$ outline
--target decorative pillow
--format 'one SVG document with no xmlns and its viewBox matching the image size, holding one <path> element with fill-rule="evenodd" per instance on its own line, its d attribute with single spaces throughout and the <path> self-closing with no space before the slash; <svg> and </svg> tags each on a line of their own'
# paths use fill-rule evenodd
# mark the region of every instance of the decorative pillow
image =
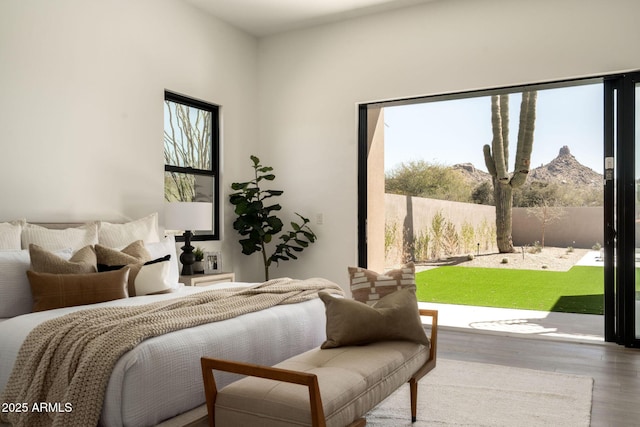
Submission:
<svg viewBox="0 0 640 427">
<path fill-rule="evenodd" d="M 130 267 L 128 291 L 129 296 L 136 296 L 135 285 L 135 279 L 141 267 L 147 262 L 151 260 L 151 256 L 146 249 L 142 240 L 138 240 L 130 244 L 120 251 L 99 244 L 95 245 L 96 256 L 97 256 L 98 271 L 106 271 L 110 267 L 122 268 L 124 266 Z"/>
<path fill-rule="evenodd" d="M 170 261 L 171 255 L 166 255 L 166 256 L 146 263 L 143 265 L 135 279 L 135 285 L 136 295 L 144 295 L 171 292 L 176 286 L 176 282 L 172 282 L 170 278 Z"/>
<path fill-rule="evenodd" d="M 129 269 L 125 268 L 120 270 L 102 273 L 78 274 L 61 274 L 39 273 L 27 270 L 27 276 L 30 283 L 33 300 L 33 312 L 90 304 L 120 299 L 128 297 L 127 288 Z"/>
<path fill-rule="evenodd" d="M 19 251 L 0 251 L 0 318 L 7 318 L 29 313 L 31 312 L 33 303 L 29 282 L 26 273 L 30 266 L 29 250 L 21 250 Z M 71 258 L 71 250 L 55 253 L 65 259 Z"/>
<path fill-rule="evenodd" d="M 142 263 L 151 260 L 151 255 L 147 250 L 142 240 L 137 240 L 129 244 L 121 250 L 106 247 L 100 244 L 95 244 L 95 249 L 98 263 L 108 265 L 122 265 L 132 263 Z"/>
<path fill-rule="evenodd" d="M 36 244 L 47 250 L 52 251 L 61 250 L 67 248 L 71 248 L 74 252 L 86 246 L 98 243 L 98 236 L 97 223 L 88 223 L 80 227 L 63 229 L 50 229 L 32 224 L 26 224 L 22 231 L 22 248 L 28 249 L 30 244 Z"/>
<path fill-rule="evenodd" d="M 158 213 L 153 213 L 143 218 L 133 221 L 121 224 L 105 222 L 100 221 L 99 226 L 98 243 L 104 246 L 112 248 L 122 247 L 136 240 L 141 240 L 145 243 L 152 243 L 159 242 L 158 221 Z"/>
<path fill-rule="evenodd" d="M 169 255 L 147 262 L 142 265 L 117 266 L 119 265 L 109 266 L 98 264 L 99 271 L 109 271 L 118 270 L 126 267 L 137 269 L 133 282 L 136 296 L 165 293 L 173 291 L 177 286 L 170 281 L 170 255 Z"/>
<path fill-rule="evenodd" d="M 0 250 L 18 250 L 22 249 L 21 244 L 21 234 L 25 221 L 21 220 L 17 221 L 6 222 L 0 223 Z"/>
<path fill-rule="evenodd" d="M 415 268 L 414 263 L 410 262 L 397 269 L 381 274 L 373 271 L 358 267 L 349 267 L 350 285 L 353 299 L 371 305 L 385 296 L 398 290 L 406 288 L 416 290 L 415 277 Z"/>
<path fill-rule="evenodd" d="M 400 340 L 411 341 L 429 346 L 429 340 L 422 325 L 414 289 L 403 289 L 381 298 L 373 307 L 356 301 L 344 298 L 337 298 L 325 292 L 320 292 L 319 296 L 325 304 L 327 321 L 326 326 L 327 339 L 320 348 L 332 348 L 351 345 L 360 345 L 380 341 Z"/>
<path fill-rule="evenodd" d="M 68 260 L 42 248 L 32 243 L 29 248 L 32 270 L 36 272 L 59 274 L 72 274 L 93 273 L 97 271 L 97 260 L 94 248 L 91 246 L 87 246 L 79 250 Z"/>
<path fill-rule="evenodd" d="M 167 254 L 170 255 L 169 266 L 169 279 L 175 289 L 180 286 L 179 281 L 179 269 L 175 238 L 175 235 L 168 235 L 156 243 L 145 243 L 145 247 L 148 251 L 152 259 L 160 258 Z"/>
</svg>

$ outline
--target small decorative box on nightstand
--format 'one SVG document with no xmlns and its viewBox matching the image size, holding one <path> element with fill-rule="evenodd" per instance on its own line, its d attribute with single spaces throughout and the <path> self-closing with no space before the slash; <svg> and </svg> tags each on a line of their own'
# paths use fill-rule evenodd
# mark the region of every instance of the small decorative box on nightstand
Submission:
<svg viewBox="0 0 640 427">
<path fill-rule="evenodd" d="M 207 274 L 196 274 L 188 276 L 180 276 L 179 281 L 187 286 L 205 286 L 215 284 L 217 283 L 232 282 L 235 280 L 235 274 L 232 272 L 223 273 Z"/>
</svg>

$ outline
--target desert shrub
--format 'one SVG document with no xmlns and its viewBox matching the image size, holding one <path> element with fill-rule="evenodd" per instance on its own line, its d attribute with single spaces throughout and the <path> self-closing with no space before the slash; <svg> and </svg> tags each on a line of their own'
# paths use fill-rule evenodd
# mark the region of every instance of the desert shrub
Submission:
<svg viewBox="0 0 640 427">
<path fill-rule="evenodd" d="M 496 240 L 496 232 L 495 225 L 490 225 L 486 218 L 485 218 L 479 226 L 476 232 L 476 235 L 480 241 L 482 248 L 486 251 L 492 249 Z"/>
<path fill-rule="evenodd" d="M 426 228 L 414 236 L 414 256 L 417 261 L 423 261 L 429 259 L 429 246 L 430 238 L 428 230 Z"/>
<path fill-rule="evenodd" d="M 444 251 L 447 256 L 453 255 L 458 253 L 460 248 L 460 237 L 457 231 L 455 224 L 449 221 L 446 221 L 444 229 L 443 240 L 443 247 Z"/>
<path fill-rule="evenodd" d="M 543 248 L 542 247 L 541 243 L 539 241 L 535 241 L 532 247 L 529 248 L 528 252 L 533 254 L 537 253 L 541 253 Z"/>
<path fill-rule="evenodd" d="M 431 258 L 439 258 L 442 248 L 444 232 L 445 219 L 442 212 L 437 212 L 433 217 L 431 223 Z"/>
<path fill-rule="evenodd" d="M 473 225 L 466 221 L 464 221 L 461 227 L 461 234 L 462 240 L 463 252 L 468 252 L 472 251 L 475 243 L 475 231 Z"/>
<path fill-rule="evenodd" d="M 416 260 L 415 259 L 414 253 L 415 247 L 414 237 L 411 233 L 409 228 L 403 228 L 402 241 L 401 261 L 405 263 Z"/>
<path fill-rule="evenodd" d="M 471 202 L 472 186 L 463 179 L 462 173 L 447 166 L 422 160 L 415 160 L 402 163 L 391 171 L 385 174 L 385 191 L 388 193 L 463 202 Z"/>
<path fill-rule="evenodd" d="M 385 257 L 389 256 L 389 253 L 397 243 L 398 233 L 398 222 L 390 222 L 392 223 L 385 222 L 384 238 L 385 252 Z"/>
</svg>

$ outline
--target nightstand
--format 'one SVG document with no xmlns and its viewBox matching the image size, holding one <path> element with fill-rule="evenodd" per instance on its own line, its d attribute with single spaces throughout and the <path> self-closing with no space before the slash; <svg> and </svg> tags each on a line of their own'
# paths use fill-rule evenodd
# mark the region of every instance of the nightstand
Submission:
<svg viewBox="0 0 640 427">
<path fill-rule="evenodd" d="M 232 282 L 235 280 L 235 274 L 232 272 L 222 272 L 224 273 L 206 274 L 196 274 L 188 276 L 180 276 L 179 281 L 187 286 L 205 286 L 215 284 L 217 283 Z"/>
</svg>

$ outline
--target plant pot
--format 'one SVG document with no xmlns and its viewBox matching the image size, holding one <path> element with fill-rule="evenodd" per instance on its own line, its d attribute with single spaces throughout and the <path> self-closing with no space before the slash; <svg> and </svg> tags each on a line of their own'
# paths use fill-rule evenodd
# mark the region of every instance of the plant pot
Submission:
<svg viewBox="0 0 640 427">
<path fill-rule="evenodd" d="M 196 261 L 193 265 L 193 269 L 194 273 L 204 273 L 204 261 Z"/>
</svg>

